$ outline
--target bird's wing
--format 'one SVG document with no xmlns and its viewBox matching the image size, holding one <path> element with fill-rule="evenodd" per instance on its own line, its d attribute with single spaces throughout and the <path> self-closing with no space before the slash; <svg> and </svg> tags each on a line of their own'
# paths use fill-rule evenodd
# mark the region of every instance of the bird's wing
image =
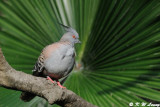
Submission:
<svg viewBox="0 0 160 107">
<path fill-rule="evenodd" d="M 39 57 L 36 63 L 35 64 L 34 69 L 31 71 L 33 71 L 33 75 L 38 76 L 43 76 L 41 77 L 45 76 L 43 74 L 44 69 L 45 71 L 44 63 L 45 59 L 49 58 L 51 55 L 51 53 L 60 47 L 60 44 L 58 43 L 53 43 L 53 44 L 46 46 L 42 51 L 42 52 Z"/>
<path fill-rule="evenodd" d="M 33 75 L 40 76 L 41 76 L 40 73 L 41 75 L 44 69 L 45 69 L 44 66 L 44 57 L 43 53 L 41 53 L 36 63 L 35 64 L 34 69 L 31 71 L 33 71 Z"/>
<path fill-rule="evenodd" d="M 43 76 L 41 77 L 45 76 L 43 74 L 44 69 L 45 71 L 44 62 L 45 60 L 51 57 L 52 54 L 53 56 L 54 51 L 55 51 L 61 48 L 61 49 L 62 49 L 64 50 L 60 53 L 62 57 L 62 60 L 65 56 L 67 51 L 67 48 L 63 48 L 61 47 L 66 47 L 64 46 L 69 45 L 68 42 L 63 42 L 65 43 L 61 42 L 57 42 L 55 43 L 54 43 L 45 47 L 39 57 L 38 60 L 35 65 L 33 70 L 31 71 L 33 71 L 33 75 L 38 76 Z"/>
</svg>

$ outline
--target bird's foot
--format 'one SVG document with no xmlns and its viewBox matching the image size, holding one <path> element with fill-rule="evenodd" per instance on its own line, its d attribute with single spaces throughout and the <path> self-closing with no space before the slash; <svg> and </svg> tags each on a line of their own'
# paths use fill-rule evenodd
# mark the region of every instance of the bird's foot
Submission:
<svg viewBox="0 0 160 107">
<path fill-rule="evenodd" d="M 58 80 L 57 83 L 60 88 L 67 88 L 63 86 L 62 86 Z"/>
<path fill-rule="evenodd" d="M 53 83 L 56 83 L 48 76 L 47 75 L 47 80 L 49 80 Z"/>
<path fill-rule="evenodd" d="M 62 86 L 59 81 L 57 81 L 57 85 L 61 88 L 67 88 L 63 86 Z M 56 83 L 48 76 L 47 75 L 47 80 L 49 80 L 53 83 Z"/>
</svg>

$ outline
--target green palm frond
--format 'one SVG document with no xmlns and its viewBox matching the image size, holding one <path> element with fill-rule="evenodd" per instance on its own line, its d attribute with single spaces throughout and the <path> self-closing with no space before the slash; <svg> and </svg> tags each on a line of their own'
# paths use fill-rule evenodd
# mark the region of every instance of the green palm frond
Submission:
<svg viewBox="0 0 160 107">
<path fill-rule="evenodd" d="M 0 45 L 8 62 L 16 69 L 31 74 L 31 71 L 36 60 L 44 46 L 54 42 L 58 41 L 64 32 L 58 23 L 62 23 L 66 25 L 71 26 L 76 29 L 80 36 L 82 43 L 81 45 L 76 46 L 77 57 L 76 58 L 77 65 L 81 65 L 80 69 L 75 68 L 64 84 L 68 89 L 72 90 L 80 96 L 90 102 L 101 107 L 127 107 L 130 102 L 136 103 L 137 102 L 153 102 L 160 103 L 160 96 L 160 44 L 160 0 L 149 0 L 151 1 L 143 0 L 78 0 L 25 0 L 21 1 L 19 0 L 0 0 L 0 26 L 1 30 L 0 35 Z M 40 98 L 36 98 L 30 102 L 26 103 L 19 100 L 20 92 L 0 88 L 0 106 L 20 106 L 18 107 L 27 106 L 38 106 L 38 104 L 42 104 L 44 106 L 51 106 Z"/>
</svg>

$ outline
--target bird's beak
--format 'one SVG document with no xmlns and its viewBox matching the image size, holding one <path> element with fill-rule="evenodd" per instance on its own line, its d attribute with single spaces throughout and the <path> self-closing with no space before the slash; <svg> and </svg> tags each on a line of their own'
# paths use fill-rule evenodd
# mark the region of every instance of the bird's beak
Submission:
<svg viewBox="0 0 160 107">
<path fill-rule="evenodd" d="M 77 43 L 81 43 L 81 41 L 79 40 L 77 40 Z"/>
<path fill-rule="evenodd" d="M 78 39 L 77 38 L 76 43 L 80 43 L 82 42 Z"/>
</svg>

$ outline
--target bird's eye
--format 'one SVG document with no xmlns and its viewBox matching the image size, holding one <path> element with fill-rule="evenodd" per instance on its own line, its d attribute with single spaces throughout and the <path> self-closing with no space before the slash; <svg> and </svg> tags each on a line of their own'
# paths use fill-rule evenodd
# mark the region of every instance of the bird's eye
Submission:
<svg viewBox="0 0 160 107">
<path fill-rule="evenodd" d="M 71 36 L 75 39 L 77 37 L 74 35 Z"/>
</svg>

